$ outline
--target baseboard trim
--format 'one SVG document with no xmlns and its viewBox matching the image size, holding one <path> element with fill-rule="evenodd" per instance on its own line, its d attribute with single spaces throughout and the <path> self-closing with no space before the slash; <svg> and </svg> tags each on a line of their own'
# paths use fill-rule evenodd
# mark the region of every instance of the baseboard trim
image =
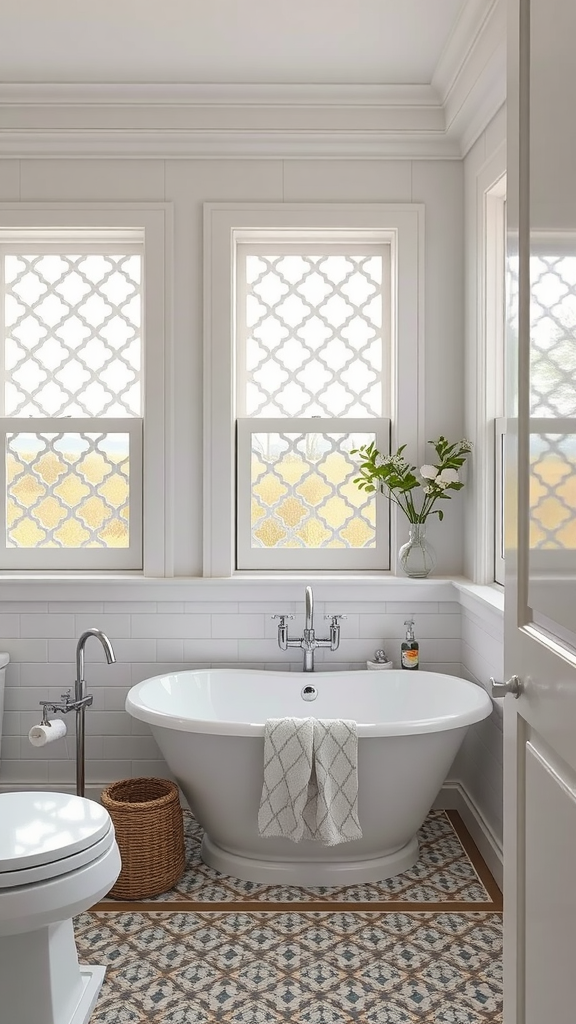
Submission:
<svg viewBox="0 0 576 1024">
<path fill-rule="evenodd" d="M 502 845 L 488 824 L 481 811 L 472 799 L 462 784 L 457 781 L 449 781 L 444 784 L 437 797 L 433 806 L 439 808 L 457 810 L 483 858 L 501 890 L 503 886 L 503 854 Z"/>
</svg>

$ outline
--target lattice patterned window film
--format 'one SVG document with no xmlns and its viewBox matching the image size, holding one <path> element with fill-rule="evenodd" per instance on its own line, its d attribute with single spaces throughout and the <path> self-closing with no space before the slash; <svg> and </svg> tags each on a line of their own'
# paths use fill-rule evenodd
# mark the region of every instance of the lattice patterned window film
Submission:
<svg viewBox="0 0 576 1024">
<path fill-rule="evenodd" d="M 531 292 L 531 337 L 530 398 L 531 432 L 530 455 L 530 532 L 531 560 L 534 568 L 538 568 L 540 551 L 543 566 L 550 566 L 556 557 L 559 567 L 567 567 L 567 556 L 572 568 L 576 557 L 576 259 L 573 242 L 567 247 L 551 243 L 536 249 L 530 260 Z"/>
<path fill-rule="evenodd" d="M 389 568 L 388 503 L 360 492 L 352 481 L 358 470 L 358 460 L 350 451 L 376 438 L 379 448 L 389 450 L 390 345 L 391 318 L 390 245 L 302 241 L 298 243 L 237 245 L 237 370 L 238 450 L 237 568 Z"/>
<path fill-rule="evenodd" d="M 533 240 L 533 253 L 530 259 L 531 299 L 530 386 L 530 529 L 531 570 L 553 568 L 573 570 L 576 565 L 576 257 L 573 243 L 556 240 L 539 244 Z M 518 283 L 518 258 L 509 259 L 509 291 L 514 309 Z M 511 328 L 517 331 L 517 322 L 511 318 Z"/>
<path fill-rule="evenodd" d="M 35 240 L 1 242 L 2 340 L 3 387 L 0 395 L 3 469 L 6 498 L 0 511 L 0 542 L 3 565 L 27 568 L 142 568 L 142 295 L 143 245 L 133 238 L 106 242 L 40 236 Z"/>
</svg>

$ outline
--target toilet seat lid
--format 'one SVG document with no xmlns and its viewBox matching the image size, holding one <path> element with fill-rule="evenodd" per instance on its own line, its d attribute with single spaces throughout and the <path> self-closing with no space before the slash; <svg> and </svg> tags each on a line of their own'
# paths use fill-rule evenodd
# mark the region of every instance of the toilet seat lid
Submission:
<svg viewBox="0 0 576 1024">
<path fill-rule="evenodd" d="M 111 820 L 105 808 L 91 800 L 73 795 L 50 792 L 17 792 L 0 794 L 0 873 L 13 870 L 52 863 L 91 847 L 101 839 L 110 828 Z"/>
</svg>

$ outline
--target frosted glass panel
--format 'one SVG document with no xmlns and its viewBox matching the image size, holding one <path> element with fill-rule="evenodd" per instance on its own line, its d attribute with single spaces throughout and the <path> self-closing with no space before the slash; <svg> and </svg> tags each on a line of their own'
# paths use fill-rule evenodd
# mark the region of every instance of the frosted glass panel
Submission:
<svg viewBox="0 0 576 1024">
<path fill-rule="evenodd" d="M 251 546 L 263 548 L 372 548 L 376 546 L 374 497 L 359 490 L 352 480 L 358 475 L 358 459 L 350 454 L 351 450 L 375 440 L 375 434 L 268 432 L 252 434 L 251 465 Z"/>
<path fill-rule="evenodd" d="M 142 259 L 140 255 L 63 254 L 59 253 L 19 254 L 4 255 L 5 383 L 4 389 L 5 415 L 27 417 L 139 417 L 142 411 L 141 385 L 142 361 L 141 327 L 142 305 Z"/>
<path fill-rule="evenodd" d="M 129 433 L 79 432 L 13 432 L 6 435 L 6 545 L 10 548 L 127 548 L 129 544 L 129 461 L 130 437 Z"/>
<path fill-rule="evenodd" d="M 383 415 L 383 284 L 384 258 L 376 253 L 304 253 L 246 255 L 245 345 L 243 363 L 239 368 L 241 404 L 247 416 L 270 417 L 378 417 Z"/>
</svg>

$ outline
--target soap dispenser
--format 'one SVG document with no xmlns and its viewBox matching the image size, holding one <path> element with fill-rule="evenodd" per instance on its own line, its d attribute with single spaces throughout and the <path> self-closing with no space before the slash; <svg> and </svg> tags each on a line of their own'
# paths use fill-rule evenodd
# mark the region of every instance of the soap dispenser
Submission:
<svg viewBox="0 0 576 1024">
<path fill-rule="evenodd" d="M 402 669 L 417 670 L 419 666 L 419 644 L 414 635 L 414 619 L 405 620 L 404 624 L 408 627 L 406 633 L 406 637 L 401 646 L 401 665 Z"/>
</svg>

